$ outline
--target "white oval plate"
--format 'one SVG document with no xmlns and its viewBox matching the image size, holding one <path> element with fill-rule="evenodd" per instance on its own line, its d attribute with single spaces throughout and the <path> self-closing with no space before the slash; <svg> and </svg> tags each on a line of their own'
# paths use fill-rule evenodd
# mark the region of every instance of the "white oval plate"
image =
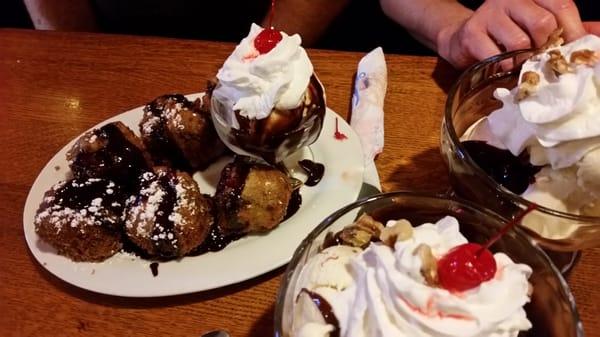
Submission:
<svg viewBox="0 0 600 337">
<path fill-rule="evenodd" d="M 154 278 L 149 267 L 151 262 L 126 253 L 120 253 L 100 263 L 75 262 L 57 254 L 53 248 L 41 240 L 35 232 L 33 223 L 36 212 L 45 192 L 59 180 L 64 180 L 70 172 L 65 155 L 76 139 L 65 146 L 50 160 L 40 173 L 31 188 L 25 204 L 23 217 L 25 237 L 30 250 L 41 265 L 54 275 L 71 284 L 91 291 L 112 295 L 135 297 L 154 297 L 189 293 L 207 290 L 240 282 L 270 271 L 287 263 L 304 237 L 328 215 L 345 205 L 356 200 L 363 181 L 364 166 L 360 140 L 348 124 L 334 112 L 327 108 L 322 132 L 318 140 L 310 147 L 309 156 L 315 161 L 325 164 L 325 173 L 320 183 L 313 187 L 302 186 L 302 203 L 298 212 L 267 234 L 247 236 L 232 243 L 220 251 L 160 263 L 158 276 Z M 193 174 L 202 192 L 213 194 L 221 169 L 231 158 L 224 158 L 201 173 Z M 121 121 L 138 134 L 138 124 L 143 113 L 143 107 L 138 107 L 97 124 L 94 128 L 110 122 Z M 339 130 L 349 137 L 343 141 L 335 140 L 334 135 L 336 117 L 339 121 Z M 193 99 L 203 94 L 194 94 L 187 97 Z"/>
</svg>

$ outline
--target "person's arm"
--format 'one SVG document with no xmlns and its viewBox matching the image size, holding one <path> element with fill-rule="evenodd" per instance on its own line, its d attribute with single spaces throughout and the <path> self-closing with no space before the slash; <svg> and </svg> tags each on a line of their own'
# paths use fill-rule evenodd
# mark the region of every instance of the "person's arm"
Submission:
<svg viewBox="0 0 600 337">
<path fill-rule="evenodd" d="M 391 18 L 405 27 L 418 39 L 437 52 L 442 57 L 458 68 L 463 68 L 477 61 L 505 51 L 541 46 L 558 26 L 564 29 L 563 37 L 568 41 L 574 40 L 586 33 L 574 2 L 569 0 L 487 0 L 473 13 L 454 0 L 425 0 L 421 1 L 401 0 L 380 0 L 384 12 Z"/>
<path fill-rule="evenodd" d="M 333 20 L 339 15 L 349 2 L 349 0 L 277 0 L 275 6 L 275 14 L 273 20 L 274 27 L 289 34 L 297 33 L 301 35 L 304 46 L 311 46 L 315 44 Z M 269 12 L 260 24 L 264 27 L 269 26 Z"/>
<path fill-rule="evenodd" d="M 59 30 L 82 31 L 93 31 L 97 30 L 97 23 L 90 4 L 87 0 L 23 0 L 25 4 L 35 28 L 42 30 Z"/>
</svg>

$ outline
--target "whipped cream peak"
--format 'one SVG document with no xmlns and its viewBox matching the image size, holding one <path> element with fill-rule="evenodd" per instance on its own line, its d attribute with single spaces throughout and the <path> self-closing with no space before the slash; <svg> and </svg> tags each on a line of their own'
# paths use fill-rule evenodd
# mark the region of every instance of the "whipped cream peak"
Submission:
<svg viewBox="0 0 600 337">
<path fill-rule="evenodd" d="M 290 36 L 281 31 L 282 38 L 269 53 L 262 54 L 254 47 L 254 39 L 264 29 L 256 24 L 252 24 L 249 34 L 244 38 L 227 59 L 217 74 L 219 85 L 213 92 L 214 97 L 224 104 L 232 111 L 239 111 L 240 115 L 252 119 L 263 119 L 269 116 L 273 108 L 285 110 L 297 108 L 302 103 L 311 77 L 313 73 L 313 67 L 306 52 L 301 46 L 301 37 L 297 34 Z"/>
<path fill-rule="evenodd" d="M 522 88 L 524 77 L 533 73 L 539 75 L 539 80 L 533 85 L 527 83 L 528 94 L 520 100 L 518 88 L 511 90 L 500 88 L 495 91 L 494 96 L 503 102 L 503 107 L 491 113 L 488 118 L 490 132 L 516 157 L 525 149 L 529 150 L 531 164 L 536 165 L 550 165 L 555 169 L 565 168 L 578 162 L 588 152 L 600 147 L 600 71 L 600 63 L 597 56 L 600 52 L 600 37 L 593 35 L 586 35 L 580 39 L 535 56 L 523 64 L 518 85 Z M 562 61 L 562 68 L 555 64 L 556 58 Z M 559 73 L 556 69 L 563 69 Z"/>
</svg>

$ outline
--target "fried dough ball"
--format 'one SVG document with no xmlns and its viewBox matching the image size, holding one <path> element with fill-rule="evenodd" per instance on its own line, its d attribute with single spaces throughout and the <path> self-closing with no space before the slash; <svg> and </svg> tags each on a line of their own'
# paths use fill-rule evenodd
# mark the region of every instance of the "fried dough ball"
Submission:
<svg viewBox="0 0 600 337">
<path fill-rule="evenodd" d="M 202 243 L 207 236 L 213 221 L 211 210 L 211 205 L 207 197 L 202 195 L 196 183 L 189 174 L 164 167 L 159 167 L 153 172 L 146 172 L 140 178 L 140 189 L 139 194 L 128 201 L 125 217 L 125 230 L 127 235 L 132 242 L 150 256 L 165 259 L 182 257 L 190 252 Z"/>
<path fill-rule="evenodd" d="M 111 256 L 121 249 L 122 210 L 125 198 L 116 184 L 111 181 L 97 178 L 83 179 L 76 179 L 59 182 L 46 192 L 43 201 L 38 210 L 34 222 L 35 230 L 42 240 L 54 247 L 60 255 L 64 255 L 75 261 L 101 261 Z"/>
<path fill-rule="evenodd" d="M 226 166 L 222 172 L 214 199 L 218 214 L 219 228 L 225 234 L 235 234 L 258 233 L 270 230 L 277 226 L 285 217 L 292 192 L 292 186 L 287 175 L 280 170 L 269 165 L 254 162 L 247 157 L 239 156 L 233 162 Z"/>
<path fill-rule="evenodd" d="M 185 170 L 196 170 L 206 168 L 225 152 L 226 148 L 219 138 L 214 127 L 210 114 L 209 102 L 198 99 L 192 103 L 180 94 L 162 95 L 146 105 L 143 117 L 139 125 L 143 141 L 157 164 L 173 166 Z"/>
<path fill-rule="evenodd" d="M 110 179 L 118 183 L 127 183 L 135 180 L 138 175 L 150 169 L 150 159 L 140 139 L 126 126 L 121 122 L 114 122 L 88 132 L 78 139 L 71 149 L 67 153 L 67 160 L 74 176 L 81 179 L 94 178 Z"/>
</svg>

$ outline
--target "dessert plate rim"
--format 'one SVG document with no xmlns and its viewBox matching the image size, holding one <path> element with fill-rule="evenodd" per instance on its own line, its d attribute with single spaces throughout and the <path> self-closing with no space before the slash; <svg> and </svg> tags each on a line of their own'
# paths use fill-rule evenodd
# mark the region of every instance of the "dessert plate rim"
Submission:
<svg viewBox="0 0 600 337">
<path fill-rule="evenodd" d="M 298 244 L 327 216 L 343 206 L 356 200 L 363 184 L 363 172 L 367 180 L 379 182 L 374 166 L 365 171 L 361 144 L 358 136 L 345 120 L 337 115 L 333 110 L 327 108 L 323 127 L 320 137 L 310 148 L 314 160 L 325 164 L 326 170 L 321 182 L 313 187 L 303 186 L 301 192 L 303 199 L 301 207 L 293 216 L 268 233 L 261 235 L 251 235 L 234 242 L 221 251 L 186 257 L 177 260 L 159 263 L 157 277 L 153 276 L 150 267 L 151 261 L 121 252 L 102 262 L 75 262 L 56 253 L 54 249 L 40 239 L 35 232 L 33 221 L 36 212 L 46 190 L 58 181 L 66 178 L 69 170 L 64 154 L 83 133 L 73 139 L 56 153 L 39 173 L 28 194 L 23 213 L 23 225 L 26 242 L 33 256 L 50 273 L 68 283 L 87 290 L 104 294 L 129 297 L 155 297 L 175 295 L 204 291 L 238 283 L 261 275 L 284 265 L 290 260 Z M 143 106 L 139 106 L 101 122 L 89 129 L 90 130 L 111 122 L 121 121 L 139 135 L 137 124 L 141 118 Z M 339 129 L 349 137 L 343 141 L 335 140 L 334 135 L 336 117 L 339 121 Z M 207 182 L 202 174 L 195 173 L 193 178 L 198 182 L 202 192 L 206 193 Z M 203 93 L 185 95 L 190 99 L 201 97 Z M 213 165 L 224 165 L 227 161 L 222 160 Z"/>
</svg>

